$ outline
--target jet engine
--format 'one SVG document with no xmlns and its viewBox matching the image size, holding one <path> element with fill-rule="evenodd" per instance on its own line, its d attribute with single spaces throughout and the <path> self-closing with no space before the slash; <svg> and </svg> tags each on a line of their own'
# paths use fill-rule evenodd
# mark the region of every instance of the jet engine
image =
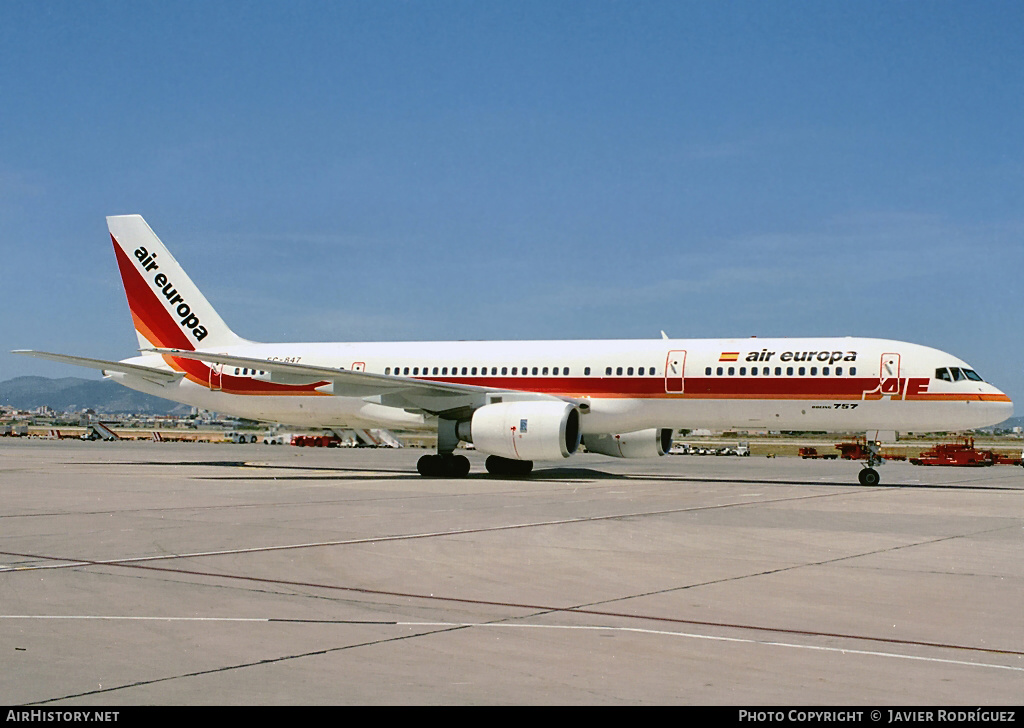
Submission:
<svg viewBox="0 0 1024 728">
<path fill-rule="evenodd" d="M 574 453 L 580 444 L 581 436 L 579 410 L 571 404 L 558 401 L 524 401 L 489 404 L 474 411 L 471 423 L 472 442 L 478 451 L 512 460 L 530 461 L 535 460 L 555 460 L 568 457 Z"/>
<path fill-rule="evenodd" d="M 663 456 L 671 447 L 673 430 L 666 428 L 653 428 L 644 430 L 618 434 L 612 434 L 586 435 L 584 443 L 588 451 L 615 457 L 626 458 L 641 458 Z"/>
</svg>

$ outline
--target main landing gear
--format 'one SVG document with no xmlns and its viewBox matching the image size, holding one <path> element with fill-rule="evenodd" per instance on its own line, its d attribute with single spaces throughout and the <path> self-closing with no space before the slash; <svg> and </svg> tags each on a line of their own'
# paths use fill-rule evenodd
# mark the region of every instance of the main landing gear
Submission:
<svg viewBox="0 0 1024 728">
<path fill-rule="evenodd" d="M 466 477 L 470 470 L 470 461 L 463 455 L 450 454 L 425 455 L 420 458 L 417 464 L 417 469 L 420 475 L 428 477 L 444 477 L 459 478 Z"/>
<path fill-rule="evenodd" d="M 463 455 L 448 454 L 422 455 L 417 464 L 417 469 L 420 475 L 427 477 L 436 477 L 459 478 L 466 477 L 470 470 L 470 461 Z M 489 456 L 484 464 L 489 474 L 510 477 L 523 477 L 532 473 L 533 461 L 522 461 L 494 456 Z"/>
</svg>

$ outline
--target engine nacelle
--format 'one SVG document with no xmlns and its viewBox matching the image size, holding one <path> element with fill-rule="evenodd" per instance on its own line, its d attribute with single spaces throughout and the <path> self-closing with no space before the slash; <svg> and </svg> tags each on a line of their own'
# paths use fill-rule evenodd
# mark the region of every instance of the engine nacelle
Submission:
<svg viewBox="0 0 1024 728">
<path fill-rule="evenodd" d="M 673 430 L 666 428 L 661 429 L 654 428 L 629 433 L 615 434 L 586 435 L 585 444 L 588 451 L 615 457 L 626 458 L 640 458 L 655 457 L 665 455 L 671 447 Z"/>
<path fill-rule="evenodd" d="M 524 401 L 489 404 L 474 411 L 471 423 L 472 442 L 477 450 L 489 454 L 516 460 L 554 460 L 570 457 L 578 448 L 581 438 L 579 410 L 570 403 L 556 401 Z"/>
</svg>

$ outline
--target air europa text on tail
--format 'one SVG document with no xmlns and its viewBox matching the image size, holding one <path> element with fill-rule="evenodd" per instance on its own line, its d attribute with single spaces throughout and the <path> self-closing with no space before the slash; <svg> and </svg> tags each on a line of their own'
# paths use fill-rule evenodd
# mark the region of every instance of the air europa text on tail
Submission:
<svg viewBox="0 0 1024 728">
<path fill-rule="evenodd" d="M 177 314 L 181 318 L 180 322 L 181 326 L 189 330 L 197 341 L 201 341 L 208 333 L 206 328 L 201 325 L 199 317 L 193 313 L 191 307 L 178 292 L 174 286 L 163 273 L 157 273 L 153 278 L 153 282 L 158 290 L 162 293 Z M 156 253 L 150 254 L 145 247 L 139 247 L 134 252 L 134 256 L 139 260 L 144 273 L 159 270 L 159 266 L 156 262 Z"/>
</svg>

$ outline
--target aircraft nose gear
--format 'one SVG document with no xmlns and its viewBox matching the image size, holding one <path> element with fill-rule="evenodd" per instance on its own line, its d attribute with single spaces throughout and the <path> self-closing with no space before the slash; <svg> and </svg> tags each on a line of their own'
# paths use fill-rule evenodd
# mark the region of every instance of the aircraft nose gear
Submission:
<svg viewBox="0 0 1024 728">
<path fill-rule="evenodd" d="M 880 481 L 880 477 L 878 472 L 873 468 L 886 462 L 880 455 L 880 443 L 868 440 L 865 445 L 868 452 L 865 465 L 859 475 L 859 481 L 861 485 L 870 487 L 878 485 Z"/>
<path fill-rule="evenodd" d="M 420 458 L 417 464 L 417 469 L 420 475 L 428 477 L 446 477 L 459 478 L 467 476 L 470 470 L 470 462 L 465 456 L 448 454 L 446 455 L 425 455 Z"/>
<path fill-rule="evenodd" d="M 880 477 L 877 471 L 870 467 L 864 467 L 859 474 L 859 481 L 862 486 L 874 486 L 878 485 L 880 481 Z"/>
</svg>

